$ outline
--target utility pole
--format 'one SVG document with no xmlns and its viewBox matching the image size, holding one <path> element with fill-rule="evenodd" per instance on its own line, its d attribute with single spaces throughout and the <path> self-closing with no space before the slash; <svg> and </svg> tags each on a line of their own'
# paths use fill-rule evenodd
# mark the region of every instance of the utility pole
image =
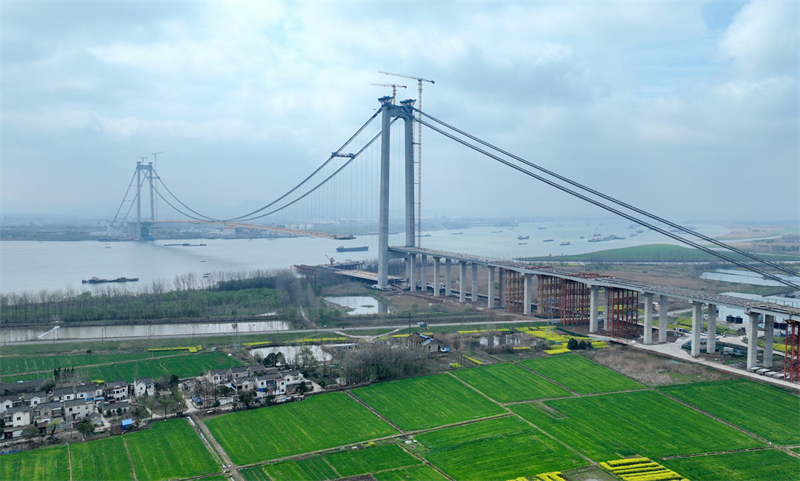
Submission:
<svg viewBox="0 0 800 481">
<path fill-rule="evenodd" d="M 417 160 L 417 213 L 416 220 L 417 240 L 416 247 L 421 247 L 421 239 L 422 235 L 421 228 L 421 214 L 422 196 L 421 192 L 422 178 L 421 168 L 422 162 L 422 125 L 418 123 L 417 140 L 416 139 L 418 151 Z M 418 81 L 418 109 L 422 112 L 422 102 L 423 82 L 434 84 L 435 81 L 419 77 L 382 71 L 378 72 L 382 74 L 412 79 Z"/>
</svg>

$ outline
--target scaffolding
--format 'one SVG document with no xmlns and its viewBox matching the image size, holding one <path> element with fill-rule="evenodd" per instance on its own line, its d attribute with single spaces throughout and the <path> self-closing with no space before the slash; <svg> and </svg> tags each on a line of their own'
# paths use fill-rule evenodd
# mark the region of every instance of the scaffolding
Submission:
<svg viewBox="0 0 800 481">
<path fill-rule="evenodd" d="M 784 379 L 788 381 L 796 381 L 800 380 L 800 322 L 786 319 L 787 327 L 785 340 Z"/>
<path fill-rule="evenodd" d="M 513 313 L 522 313 L 524 306 L 524 276 L 519 272 L 510 270 L 506 270 L 505 285 L 505 297 L 506 303 L 505 308 L 506 312 Z"/>
<path fill-rule="evenodd" d="M 564 280 L 561 284 L 561 325 L 585 325 L 589 323 L 590 301 L 590 288 L 584 283 L 571 280 Z"/>
<path fill-rule="evenodd" d="M 607 287 L 606 328 L 608 332 L 612 337 L 626 338 L 636 338 L 639 332 L 638 319 L 638 291 L 616 288 Z"/>
<path fill-rule="evenodd" d="M 561 305 L 561 283 L 564 280 L 558 277 L 543 275 L 539 275 L 537 285 L 537 316 L 548 318 L 556 315 L 556 307 Z"/>
</svg>

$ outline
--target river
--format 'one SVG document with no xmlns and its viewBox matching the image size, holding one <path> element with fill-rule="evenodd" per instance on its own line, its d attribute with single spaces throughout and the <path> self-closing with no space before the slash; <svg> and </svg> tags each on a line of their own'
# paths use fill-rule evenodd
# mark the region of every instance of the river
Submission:
<svg viewBox="0 0 800 481">
<path fill-rule="evenodd" d="M 69 286 L 77 290 L 101 290 L 109 286 L 134 290 L 155 280 L 172 282 L 177 275 L 193 273 L 200 278 L 207 273 L 286 268 L 294 264 L 324 264 L 327 256 L 340 260 L 365 260 L 377 258 L 377 236 L 369 235 L 346 241 L 307 237 L 275 239 L 230 239 L 162 240 L 147 242 L 110 242 L 87 241 L 67 242 L 0 241 L 0 293 L 64 289 Z M 595 220 L 521 224 L 516 227 L 475 227 L 453 230 L 430 231 L 430 237 L 422 237 L 422 247 L 509 259 L 515 257 L 577 254 L 645 244 L 677 242 L 647 230 L 632 238 L 628 221 Z M 139 277 L 139 283 L 87 285 L 80 281 L 90 278 Z M 720 237 L 730 231 L 722 226 L 693 224 L 703 234 Z M 336 253 L 338 245 L 369 246 L 369 252 Z M 614 234 L 625 239 L 590 244 L 588 240 L 595 233 L 605 236 Z M 166 247 L 164 243 L 205 243 L 204 247 Z M 390 236 L 390 245 L 403 245 L 405 236 L 401 233 Z M 526 240 L 518 240 L 517 236 L 531 236 Z M 560 242 L 571 242 L 561 247 Z"/>
</svg>

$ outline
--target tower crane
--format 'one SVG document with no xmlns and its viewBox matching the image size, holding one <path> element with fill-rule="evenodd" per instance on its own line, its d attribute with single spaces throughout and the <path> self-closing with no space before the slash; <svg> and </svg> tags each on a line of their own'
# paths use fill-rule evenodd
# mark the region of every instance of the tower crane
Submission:
<svg viewBox="0 0 800 481">
<path fill-rule="evenodd" d="M 397 88 L 408 88 L 404 85 L 394 84 L 372 83 L 371 85 L 375 86 L 388 87 L 392 87 L 393 91 L 392 99 L 392 103 L 394 104 L 396 99 L 396 92 Z"/>
<path fill-rule="evenodd" d="M 417 233 L 417 247 L 421 247 L 421 240 L 422 236 L 421 227 L 421 212 L 422 196 L 421 192 L 422 178 L 421 170 L 422 158 L 422 125 L 418 123 L 417 139 L 416 140 L 418 153 L 416 162 L 417 166 L 417 215 L 415 220 Z M 427 79 L 420 77 L 396 73 L 391 73 L 383 71 L 377 73 L 415 80 L 418 82 L 418 100 L 417 107 L 421 112 L 422 108 L 422 102 L 423 82 L 435 84 L 434 80 Z"/>
</svg>

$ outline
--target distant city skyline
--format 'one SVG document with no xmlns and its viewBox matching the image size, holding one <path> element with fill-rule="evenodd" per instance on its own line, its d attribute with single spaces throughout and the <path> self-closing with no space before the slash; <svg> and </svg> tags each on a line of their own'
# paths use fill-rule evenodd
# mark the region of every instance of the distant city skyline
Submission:
<svg viewBox="0 0 800 481">
<path fill-rule="evenodd" d="M 800 215 L 798 2 L 721 2 L 563 3 L 559 2 L 319 3 L 248 2 L 202 3 L 2 2 L 1 28 L 0 216 L 112 218 L 138 157 L 162 150 L 158 168 L 175 192 L 192 207 L 218 215 L 237 215 L 271 200 L 312 171 L 378 108 L 377 98 L 392 91 L 370 83 L 405 83 L 398 96 L 416 98 L 416 83 L 378 74 L 378 69 L 435 78 L 437 84 L 425 86 L 424 110 L 557 172 L 670 219 L 692 221 L 797 221 Z M 475 155 L 429 131 L 424 131 L 423 216 L 606 218 L 605 213 Z"/>
</svg>

